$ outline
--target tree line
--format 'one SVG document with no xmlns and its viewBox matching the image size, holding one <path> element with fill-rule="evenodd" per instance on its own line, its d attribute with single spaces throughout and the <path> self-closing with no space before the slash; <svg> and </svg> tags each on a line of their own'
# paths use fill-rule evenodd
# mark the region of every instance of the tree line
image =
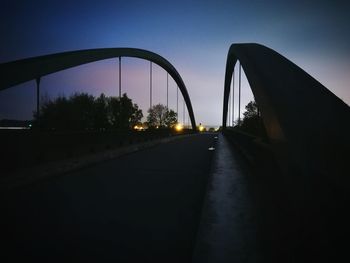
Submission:
<svg viewBox="0 0 350 263">
<path fill-rule="evenodd" d="M 50 99 L 41 104 L 39 115 L 34 111 L 34 122 L 37 127 L 46 130 L 107 130 L 111 129 L 122 130 L 126 130 L 131 129 L 137 125 L 142 125 L 143 112 L 125 93 L 120 97 L 107 97 L 102 93 L 99 97 L 95 97 L 86 93 L 75 93 L 69 97 L 60 96 L 53 100 Z M 157 104 L 148 110 L 147 122 L 143 124 L 150 128 L 170 128 L 177 123 L 177 114 L 172 110 L 161 104 Z"/>
</svg>

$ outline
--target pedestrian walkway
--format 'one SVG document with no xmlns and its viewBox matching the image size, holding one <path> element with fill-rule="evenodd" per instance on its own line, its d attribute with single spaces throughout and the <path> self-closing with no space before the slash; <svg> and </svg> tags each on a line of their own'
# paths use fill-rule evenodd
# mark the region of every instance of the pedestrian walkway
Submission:
<svg viewBox="0 0 350 263">
<path fill-rule="evenodd" d="M 201 222 L 197 238 L 197 242 L 193 257 L 193 262 L 252 262 L 256 263 L 262 261 L 257 239 L 257 230 L 255 210 L 248 189 L 248 178 L 249 174 L 240 158 L 239 154 L 235 151 L 224 136 L 219 134 L 213 161 L 212 171 L 208 183 L 207 194 L 203 209 Z"/>
</svg>

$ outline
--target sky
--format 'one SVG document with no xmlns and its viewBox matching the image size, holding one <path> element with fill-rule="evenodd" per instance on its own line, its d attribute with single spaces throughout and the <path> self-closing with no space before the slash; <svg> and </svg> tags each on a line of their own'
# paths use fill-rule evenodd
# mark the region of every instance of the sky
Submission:
<svg viewBox="0 0 350 263">
<path fill-rule="evenodd" d="M 303 0 L 285 1 L 260 0 L 172 1 L 118 1 L 63 1 L 32 1 L 0 0 L 0 63 L 41 55 L 82 49 L 116 47 L 129 47 L 146 49 L 157 53 L 173 64 L 182 77 L 189 93 L 197 123 L 216 126 L 221 125 L 224 77 L 227 52 L 232 43 L 260 43 L 273 49 L 301 67 L 349 105 L 350 101 L 350 3 L 346 1 Z M 87 92 L 97 96 L 101 93 L 111 96 L 118 96 L 118 59 L 108 60 L 87 64 L 43 77 L 41 81 L 41 95 L 46 98 L 54 98 L 60 95 L 68 96 L 76 92 Z M 149 61 L 132 58 L 122 58 L 122 90 L 142 108 L 145 116 L 149 105 Z M 35 82 L 31 81 L 0 92 L 0 118 L 21 119 L 31 119 L 36 103 Z M 166 104 L 166 72 L 154 64 L 153 77 L 154 103 Z M 169 106 L 176 111 L 176 84 L 171 78 L 169 84 Z M 242 98 L 242 108 L 253 97 L 244 76 Z M 183 101 L 180 95 L 179 102 L 179 119 L 183 120 Z M 188 117 L 185 113 L 185 123 Z"/>
</svg>

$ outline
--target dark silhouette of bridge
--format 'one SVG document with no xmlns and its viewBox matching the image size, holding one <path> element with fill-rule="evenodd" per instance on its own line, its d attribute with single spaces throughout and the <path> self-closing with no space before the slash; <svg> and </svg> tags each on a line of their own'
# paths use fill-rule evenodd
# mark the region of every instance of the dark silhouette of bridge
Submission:
<svg viewBox="0 0 350 263">
<path fill-rule="evenodd" d="M 297 66 L 273 50 L 258 44 L 235 44 L 230 47 L 227 57 L 223 105 L 223 134 L 195 134 L 85 168 L 66 172 L 66 176 L 38 179 L 36 183 L 8 189 L 3 185 L 4 238 L 7 243 L 5 256 L 12 256 L 13 260 L 31 258 L 37 261 L 89 260 L 96 261 L 107 260 L 157 262 L 333 262 L 349 259 L 348 253 L 350 189 L 350 170 L 348 165 L 350 145 L 350 108 L 321 84 Z M 42 76 L 71 67 L 107 58 L 127 56 L 147 59 L 161 66 L 174 78 L 184 96 L 194 131 L 196 125 L 189 95 L 180 75 L 170 63 L 157 54 L 139 49 L 118 48 L 74 51 L 0 64 L 0 89 L 5 89 L 17 84 L 34 79 L 39 83 Z M 233 72 L 238 59 L 245 72 L 261 114 L 268 137 L 268 142 L 262 142 L 256 138 L 227 127 L 228 100 Z M 178 160 L 180 165 L 174 164 L 173 160 Z"/>
<path fill-rule="evenodd" d="M 317 260 L 324 261 L 333 261 L 345 255 L 344 244 L 347 242 L 345 238 L 350 232 L 349 222 L 350 214 L 347 208 L 350 203 L 350 168 L 348 163 L 350 146 L 350 107 L 320 83 L 296 65 L 275 51 L 259 44 L 233 44 L 228 51 L 226 66 L 223 107 L 223 127 L 228 137 L 232 136 L 238 142 L 242 139 L 242 135 L 238 135 L 231 129 L 226 128 L 231 81 L 237 59 L 245 72 L 249 83 L 259 108 L 261 117 L 268 137 L 268 151 L 260 149 L 258 158 L 263 159 L 263 155 L 273 154 L 280 171 L 275 181 L 280 180 L 279 187 L 287 193 L 290 207 L 289 213 L 293 214 L 297 245 L 294 253 L 299 253 L 298 263 L 307 258 L 311 261 Z M 259 149 L 259 144 L 243 139 L 242 147 Z M 293 223 L 289 222 L 285 227 L 292 227 Z M 293 239 L 292 235 L 284 237 Z"/>
<path fill-rule="evenodd" d="M 225 78 L 223 113 L 223 128 L 226 127 L 230 86 L 235 63 L 238 59 L 245 72 L 260 110 L 262 119 L 271 144 L 288 151 L 288 156 L 307 173 L 314 172 L 318 173 L 345 174 L 349 174 L 349 168 L 344 158 L 348 153 L 350 142 L 350 126 L 349 122 L 350 116 L 349 106 L 300 68 L 273 50 L 258 44 L 233 44 L 228 51 Z"/>
<path fill-rule="evenodd" d="M 0 90 L 6 89 L 21 83 L 32 80 L 36 80 L 37 84 L 37 88 L 39 91 L 40 80 L 43 76 L 73 67 L 92 62 L 117 57 L 134 57 L 148 60 L 157 64 L 167 71 L 177 84 L 182 94 L 187 107 L 192 127 L 195 131 L 196 127 L 196 123 L 190 98 L 185 85 L 180 75 L 172 64 L 164 58 L 156 53 L 141 49 L 131 48 L 105 48 L 101 49 L 80 50 L 30 58 L 6 63 L 0 64 L 0 72 L 1 76 L 0 85 Z M 37 92 L 37 104 L 39 101 L 39 92 Z"/>
</svg>

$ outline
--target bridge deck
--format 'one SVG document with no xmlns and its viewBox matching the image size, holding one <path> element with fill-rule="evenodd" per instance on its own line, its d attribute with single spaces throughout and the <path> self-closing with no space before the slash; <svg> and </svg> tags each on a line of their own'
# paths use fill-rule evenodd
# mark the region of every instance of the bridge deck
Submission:
<svg viewBox="0 0 350 263">
<path fill-rule="evenodd" d="M 193 249 L 205 191 L 213 153 L 207 149 L 215 142 L 213 134 L 202 134 L 181 139 L 131 154 L 43 182 L 12 190 L 2 196 L 2 239 L 6 241 L 1 257 L 9 257 L 1 262 L 17 262 L 22 259 L 38 262 L 86 261 L 99 262 L 111 261 L 122 262 L 191 262 Z"/>
<path fill-rule="evenodd" d="M 292 237 L 293 225 L 288 221 L 291 216 L 286 212 L 283 194 L 278 191 L 276 177 L 267 175 L 274 169 L 267 167 L 257 172 L 243 160 L 234 147 L 221 134 L 217 140 L 214 134 L 199 134 L 163 144 L 72 172 L 63 176 L 15 188 L 3 193 L 0 199 L 2 235 L 6 245 L 0 257 L 8 257 L 2 262 L 17 262 L 22 259 L 32 259 L 37 262 L 87 261 L 92 262 L 110 261 L 127 262 L 280 262 L 293 262 L 290 252 L 293 247 Z M 210 146 L 215 146 L 216 151 L 207 151 Z M 281 224 L 287 218 L 288 228 Z"/>
</svg>

